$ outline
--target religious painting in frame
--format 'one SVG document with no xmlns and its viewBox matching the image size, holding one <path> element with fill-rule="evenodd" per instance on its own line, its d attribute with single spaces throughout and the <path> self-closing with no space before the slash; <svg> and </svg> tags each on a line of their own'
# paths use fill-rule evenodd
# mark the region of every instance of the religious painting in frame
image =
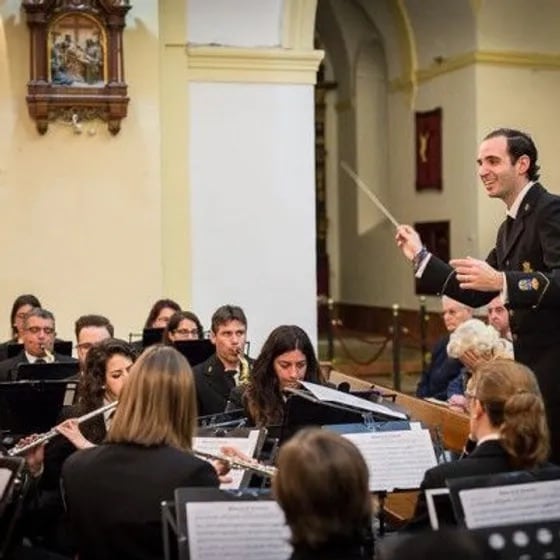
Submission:
<svg viewBox="0 0 560 560">
<path fill-rule="evenodd" d="M 38 133 L 45 134 L 51 121 L 61 120 L 69 123 L 100 119 L 106 122 L 111 133 L 119 133 L 122 119 L 126 117 L 128 104 L 127 85 L 124 79 L 124 62 L 122 36 L 126 15 L 131 6 L 128 0 L 27 0 L 23 0 L 22 4 L 30 31 L 30 77 L 27 87 L 27 103 L 30 116 L 35 120 Z"/>
<path fill-rule="evenodd" d="M 415 113 L 415 140 L 416 162 L 416 191 L 434 190 L 441 191 L 443 188 L 442 177 L 442 108 L 437 108 L 431 111 Z"/>
</svg>

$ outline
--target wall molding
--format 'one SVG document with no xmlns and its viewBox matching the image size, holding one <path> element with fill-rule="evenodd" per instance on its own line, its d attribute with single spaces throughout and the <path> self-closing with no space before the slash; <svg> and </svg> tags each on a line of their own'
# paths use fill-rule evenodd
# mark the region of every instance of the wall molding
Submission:
<svg viewBox="0 0 560 560">
<path fill-rule="evenodd" d="M 190 46 L 185 47 L 187 52 L 188 81 L 221 82 L 256 83 L 315 84 L 319 65 L 324 55 L 323 50 L 269 49 L 259 49 L 207 46 Z"/>
<path fill-rule="evenodd" d="M 560 54 L 518 52 L 514 51 L 474 51 L 443 59 L 429 67 L 415 71 L 415 80 L 403 76 L 390 81 L 390 92 L 412 89 L 418 83 L 422 83 L 440 76 L 466 67 L 471 65 L 482 64 L 505 67 L 513 67 L 555 71 L 560 70 Z"/>
<path fill-rule="evenodd" d="M 315 19 L 317 8 L 317 0 L 284 0 L 282 26 L 282 45 L 284 48 L 303 49 L 313 49 L 315 25 Z"/>
</svg>

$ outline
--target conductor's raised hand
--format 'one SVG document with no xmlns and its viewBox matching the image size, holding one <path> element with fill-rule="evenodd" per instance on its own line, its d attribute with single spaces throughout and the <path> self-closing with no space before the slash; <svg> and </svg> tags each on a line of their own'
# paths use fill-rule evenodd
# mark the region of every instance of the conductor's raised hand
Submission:
<svg viewBox="0 0 560 560">
<path fill-rule="evenodd" d="M 416 231 L 410 225 L 399 225 L 396 234 L 395 238 L 398 246 L 409 260 L 412 260 L 417 253 L 422 249 L 422 242 L 420 237 Z"/>
<path fill-rule="evenodd" d="M 503 291 L 503 274 L 492 267 L 484 261 L 468 257 L 462 259 L 455 259 L 450 261 L 450 265 L 456 270 L 457 280 L 461 289 L 470 289 L 480 291 Z"/>
</svg>

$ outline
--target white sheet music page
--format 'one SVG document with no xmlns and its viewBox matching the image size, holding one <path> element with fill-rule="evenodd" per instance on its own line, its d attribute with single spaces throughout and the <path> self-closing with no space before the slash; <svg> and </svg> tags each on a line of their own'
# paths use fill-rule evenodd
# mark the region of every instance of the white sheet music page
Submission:
<svg viewBox="0 0 560 560">
<path fill-rule="evenodd" d="M 7 488 L 9 482 L 11 477 L 12 471 L 8 469 L 4 468 L 0 468 L 0 499 L 2 499 L 3 498 Z"/>
<path fill-rule="evenodd" d="M 369 485 L 371 491 L 391 491 L 395 489 L 418 489 L 426 470 L 435 466 L 437 462 L 430 435 L 428 430 L 421 430 L 413 430 L 344 434 L 344 437 L 350 440 L 358 447 L 367 463 L 370 475 Z"/>
<path fill-rule="evenodd" d="M 375 412 L 397 419 L 407 420 L 407 416 L 403 413 L 393 410 L 383 405 L 366 400 L 344 392 L 317 384 L 303 381 L 301 385 L 311 392 L 316 399 L 326 402 L 332 402 L 372 412 Z"/>
<path fill-rule="evenodd" d="M 233 446 L 249 457 L 253 457 L 257 446 L 260 430 L 251 430 L 248 437 L 194 437 L 193 448 L 196 450 L 216 455 L 220 455 L 220 447 L 225 446 Z M 244 470 L 236 469 L 232 469 L 228 474 L 232 479 L 232 483 L 222 483 L 220 486 L 221 489 L 239 489 L 245 472 Z"/>
<path fill-rule="evenodd" d="M 468 529 L 473 529 L 542 521 L 560 520 L 560 479 L 551 481 L 537 481 L 528 483 L 460 490 L 459 495 L 465 515 L 465 523 Z"/>
<path fill-rule="evenodd" d="M 289 543 L 290 532 L 285 524 L 283 512 L 274 500 L 257 501 L 240 501 L 221 502 L 192 502 L 186 504 L 188 539 L 190 560 L 285 560 L 291 555 L 291 547 Z"/>
</svg>

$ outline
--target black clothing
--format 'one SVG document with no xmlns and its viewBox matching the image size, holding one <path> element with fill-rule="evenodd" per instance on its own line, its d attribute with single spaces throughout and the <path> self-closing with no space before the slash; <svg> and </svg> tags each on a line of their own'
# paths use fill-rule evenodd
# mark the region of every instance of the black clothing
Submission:
<svg viewBox="0 0 560 560">
<path fill-rule="evenodd" d="M 19 354 L 9 359 L 3 360 L 0 364 L 0 381 L 17 381 L 17 368 L 19 364 L 29 364 L 25 351 L 21 351 Z M 58 353 L 54 353 L 55 362 L 62 362 L 66 363 L 73 362 L 78 362 L 75 358 Z"/>
<path fill-rule="evenodd" d="M 498 231 L 496 245 L 487 258 L 487 262 L 499 271 L 504 271 L 507 285 L 509 312 L 515 359 L 527 365 L 535 372 L 545 403 L 551 436 L 551 461 L 560 464 L 560 377 L 558 370 L 560 357 L 560 197 L 549 193 L 538 182 L 530 188 L 523 200 L 506 240 L 506 222 L 502 223 Z M 432 255 L 419 282 L 420 289 L 429 293 L 439 292 L 472 307 L 479 307 L 486 304 L 499 293 L 460 289 L 453 269 L 446 263 Z"/>
</svg>

